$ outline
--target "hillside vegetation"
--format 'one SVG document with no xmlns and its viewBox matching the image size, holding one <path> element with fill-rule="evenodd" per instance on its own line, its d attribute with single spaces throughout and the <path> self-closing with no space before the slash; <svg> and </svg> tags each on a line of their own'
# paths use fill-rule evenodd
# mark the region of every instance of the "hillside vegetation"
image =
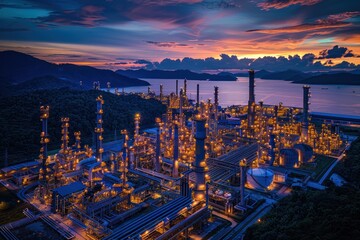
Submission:
<svg viewBox="0 0 360 240">
<path fill-rule="evenodd" d="M 48 62 L 20 52 L 12 51 L 2 51 L 0 54 L 0 78 L 1 82 L 7 81 L 7 84 L 13 85 L 31 80 L 40 82 L 40 80 L 36 78 L 42 78 L 50 76 L 66 82 L 63 84 L 68 84 L 67 81 L 79 86 L 80 81 L 82 81 L 82 88 L 91 89 L 94 81 L 99 81 L 102 88 L 107 87 L 107 82 L 111 82 L 111 87 L 143 86 L 149 85 L 148 82 L 134 78 L 130 78 L 116 73 L 110 70 L 100 69 L 88 66 L 83 66 L 71 64 L 56 64 Z"/>
<path fill-rule="evenodd" d="M 148 126 L 154 123 L 154 119 L 162 114 L 165 110 L 165 106 L 156 100 L 146 100 L 136 95 L 120 96 L 105 92 L 92 90 L 88 91 L 83 91 L 64 89 L 59 89 L 55 90 L 47 90 L 35 91 L 21 95 L 2 98 L 0 100 L 0 167 L 4 164 L 5 149 L 7 149 L 8 155 L 8 164 L 31 159 L 38 157 L 40 145 L 40 139 L 41 123 L 39 119 L 39 105 L 50 105 L 50 117 L 48 121 L 48 126 L 50 138 L 49 150 L 59 149 L 61 144 L 61 117 L 70 117 L 70 144 L 74 144 L 73 131 L 81 131 L 82 139 L 82 143 L 91 145 L 93 141 L 93 133 L 95 125 L 96 111 L 96 103 L 95 99 L 99 95 L 103 96 L 105 103 L 103 107 L 104 132 L 105 140 L 113 140 L 115 129 L 119 138 L 121 129 L 128 129 L 132 134 L 134 125 L 133 123 L 134 113 L 141 113 L 141 126 Z"/>
</svg>

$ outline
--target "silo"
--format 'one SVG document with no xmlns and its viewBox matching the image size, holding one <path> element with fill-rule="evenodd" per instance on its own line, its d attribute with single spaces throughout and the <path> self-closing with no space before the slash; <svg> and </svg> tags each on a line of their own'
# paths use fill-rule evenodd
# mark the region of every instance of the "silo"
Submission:
<svg viewBox="0 0 360 240">
<path fill-rule="evenodd" d="M 269 187 L 273 181 L 274 177 L 274 173 L 270 170 L 262 168 L 252 168 L 247 171 L 247 183 L 252 187 L 256 189 L 265 189 Z"/>
<path fill-rule="evenodd" d="M 313 148 L 310 146 L 306 144 L 300 143 L 301 144 L 296 144 L 294 145 L 294 149 L 298 151 L 299 157 L 299 162 L 302 163 L 306 163 L 310 161 L 312 159 L 313 155 Z"/>
<path fill-rule="evenodd" d="M 280 152 L 280 165 L 285 167 L 288 168 L 292 168 L 299 163 L 299 155 L 297 151 L 298 150 L 288 148 L 286 149 L 281 149 Z"/>
</svg>

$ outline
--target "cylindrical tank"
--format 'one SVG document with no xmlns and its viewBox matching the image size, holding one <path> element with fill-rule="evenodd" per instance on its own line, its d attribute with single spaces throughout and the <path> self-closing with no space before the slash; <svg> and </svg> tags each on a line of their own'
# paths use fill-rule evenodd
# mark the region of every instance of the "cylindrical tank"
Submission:
<svg viewBox="0 0 360 240">
<path fill-rule="evenodd" d="M 271 170 L 260 168 L 252 168 L 247 171 L 247 183 L 252 187 L 256 189 L 265 189 L 270 186 L 273 181 L 274 175 L 274 174 Z"/>
<path fill-rule="evenodd" d="M 310 161 L 312 159 L 313 155 L 313 148 L 310 146 L 306 144 L 300 143 L 301 144 L 296 144 L 294 145 L 294 149 L 298 151 L 299 157 L 299 161 L 302 163 L 306 163 Z"/>
<path fill-rule="evenodd" d="M 297 164 L 299 163 L 299 155 L 297 151 L 298 150 L 292 149 L 281 149 L 280 152 L 280 165 L 285 167 L 288 168 L 292 168 Z"/>
</svg>

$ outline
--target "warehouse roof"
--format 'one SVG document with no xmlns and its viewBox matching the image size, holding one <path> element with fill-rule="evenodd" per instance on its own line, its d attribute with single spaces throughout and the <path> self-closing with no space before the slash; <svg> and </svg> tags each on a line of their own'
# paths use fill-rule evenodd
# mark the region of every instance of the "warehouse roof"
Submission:
<svg viewBox="0 0 360 240">
<path fill-rule="evenodd" d="M 56 192 L 63 197 L 65 197 L 74 193 L 81 191 L 85 189 L 85 185 L 83 184 L 79 181 L 77 181 L 61 187 L 54 189 L 53 192 Z"/>
</svg>

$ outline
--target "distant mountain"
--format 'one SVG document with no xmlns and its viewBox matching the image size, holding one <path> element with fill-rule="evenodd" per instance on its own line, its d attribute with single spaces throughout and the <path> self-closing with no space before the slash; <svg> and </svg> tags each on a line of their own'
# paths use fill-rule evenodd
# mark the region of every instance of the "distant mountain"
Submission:
<svg viewBox="0 0 360 240">
<path fill-rule="evenodd" d="M 216 75 L 204 73 L 198 73 L 192 72 L 188 70 L 177 70 L 173 71 L 157 70 L 150 70 L 141 69 L 137 70 L 117 70 L 116 73 L 129 77 L 138 78 L 147 78 L 170 79 L 178 79 L 199 80 L 222 81 L 236 81 L 236 77 L 230 73 L 224 74 L 216 74 Z"/>
<path fill-rule="evenodd" d="M 6 79 L 9 83 L 14 84 L 20 83 L 40 77 L 47 76 L 52 76 L 58 79 L 68 81 L 79 85 L 79 82 L 82 81 L 84 88 L 91 88 L 94 81 L 99 81 L 102 87 L 106 87 L 108 81 L 110 82 L 112 87 L 143 86 L 150 85 L 145 81 L 127 77 L 109 70 L 104 70 L 86 66 L 80 66 L 72 64 L 56 64 L 45 61 L 26 54 L 14 51 L 4 51 L 0 53 L 0 75 L 1 79 Z"/>
<path fill-rule="evenodd" d="M 267 75 L 271 73 L 271 72 L 264 70 L 258 70 L 260 71 L 255 71 L 255 77 L 257 78 L 261 78 L 265 75 Z M 249 75 L 249 73 L 247 72 L 241 72 L 237 73 L 234 73 L 235 76 L 240 77 L 248 77 Z"/>
<path fill-rule="evenodd" d="M 360 75 L 358 74 L 346 73 L 342 73 L 328 74 L 324 74 L 316 76 L 314 76 L 301 80 L 293 81 L 293 83 L 306 84 L 331 85 L 360 85 Z"/>
</svg>

